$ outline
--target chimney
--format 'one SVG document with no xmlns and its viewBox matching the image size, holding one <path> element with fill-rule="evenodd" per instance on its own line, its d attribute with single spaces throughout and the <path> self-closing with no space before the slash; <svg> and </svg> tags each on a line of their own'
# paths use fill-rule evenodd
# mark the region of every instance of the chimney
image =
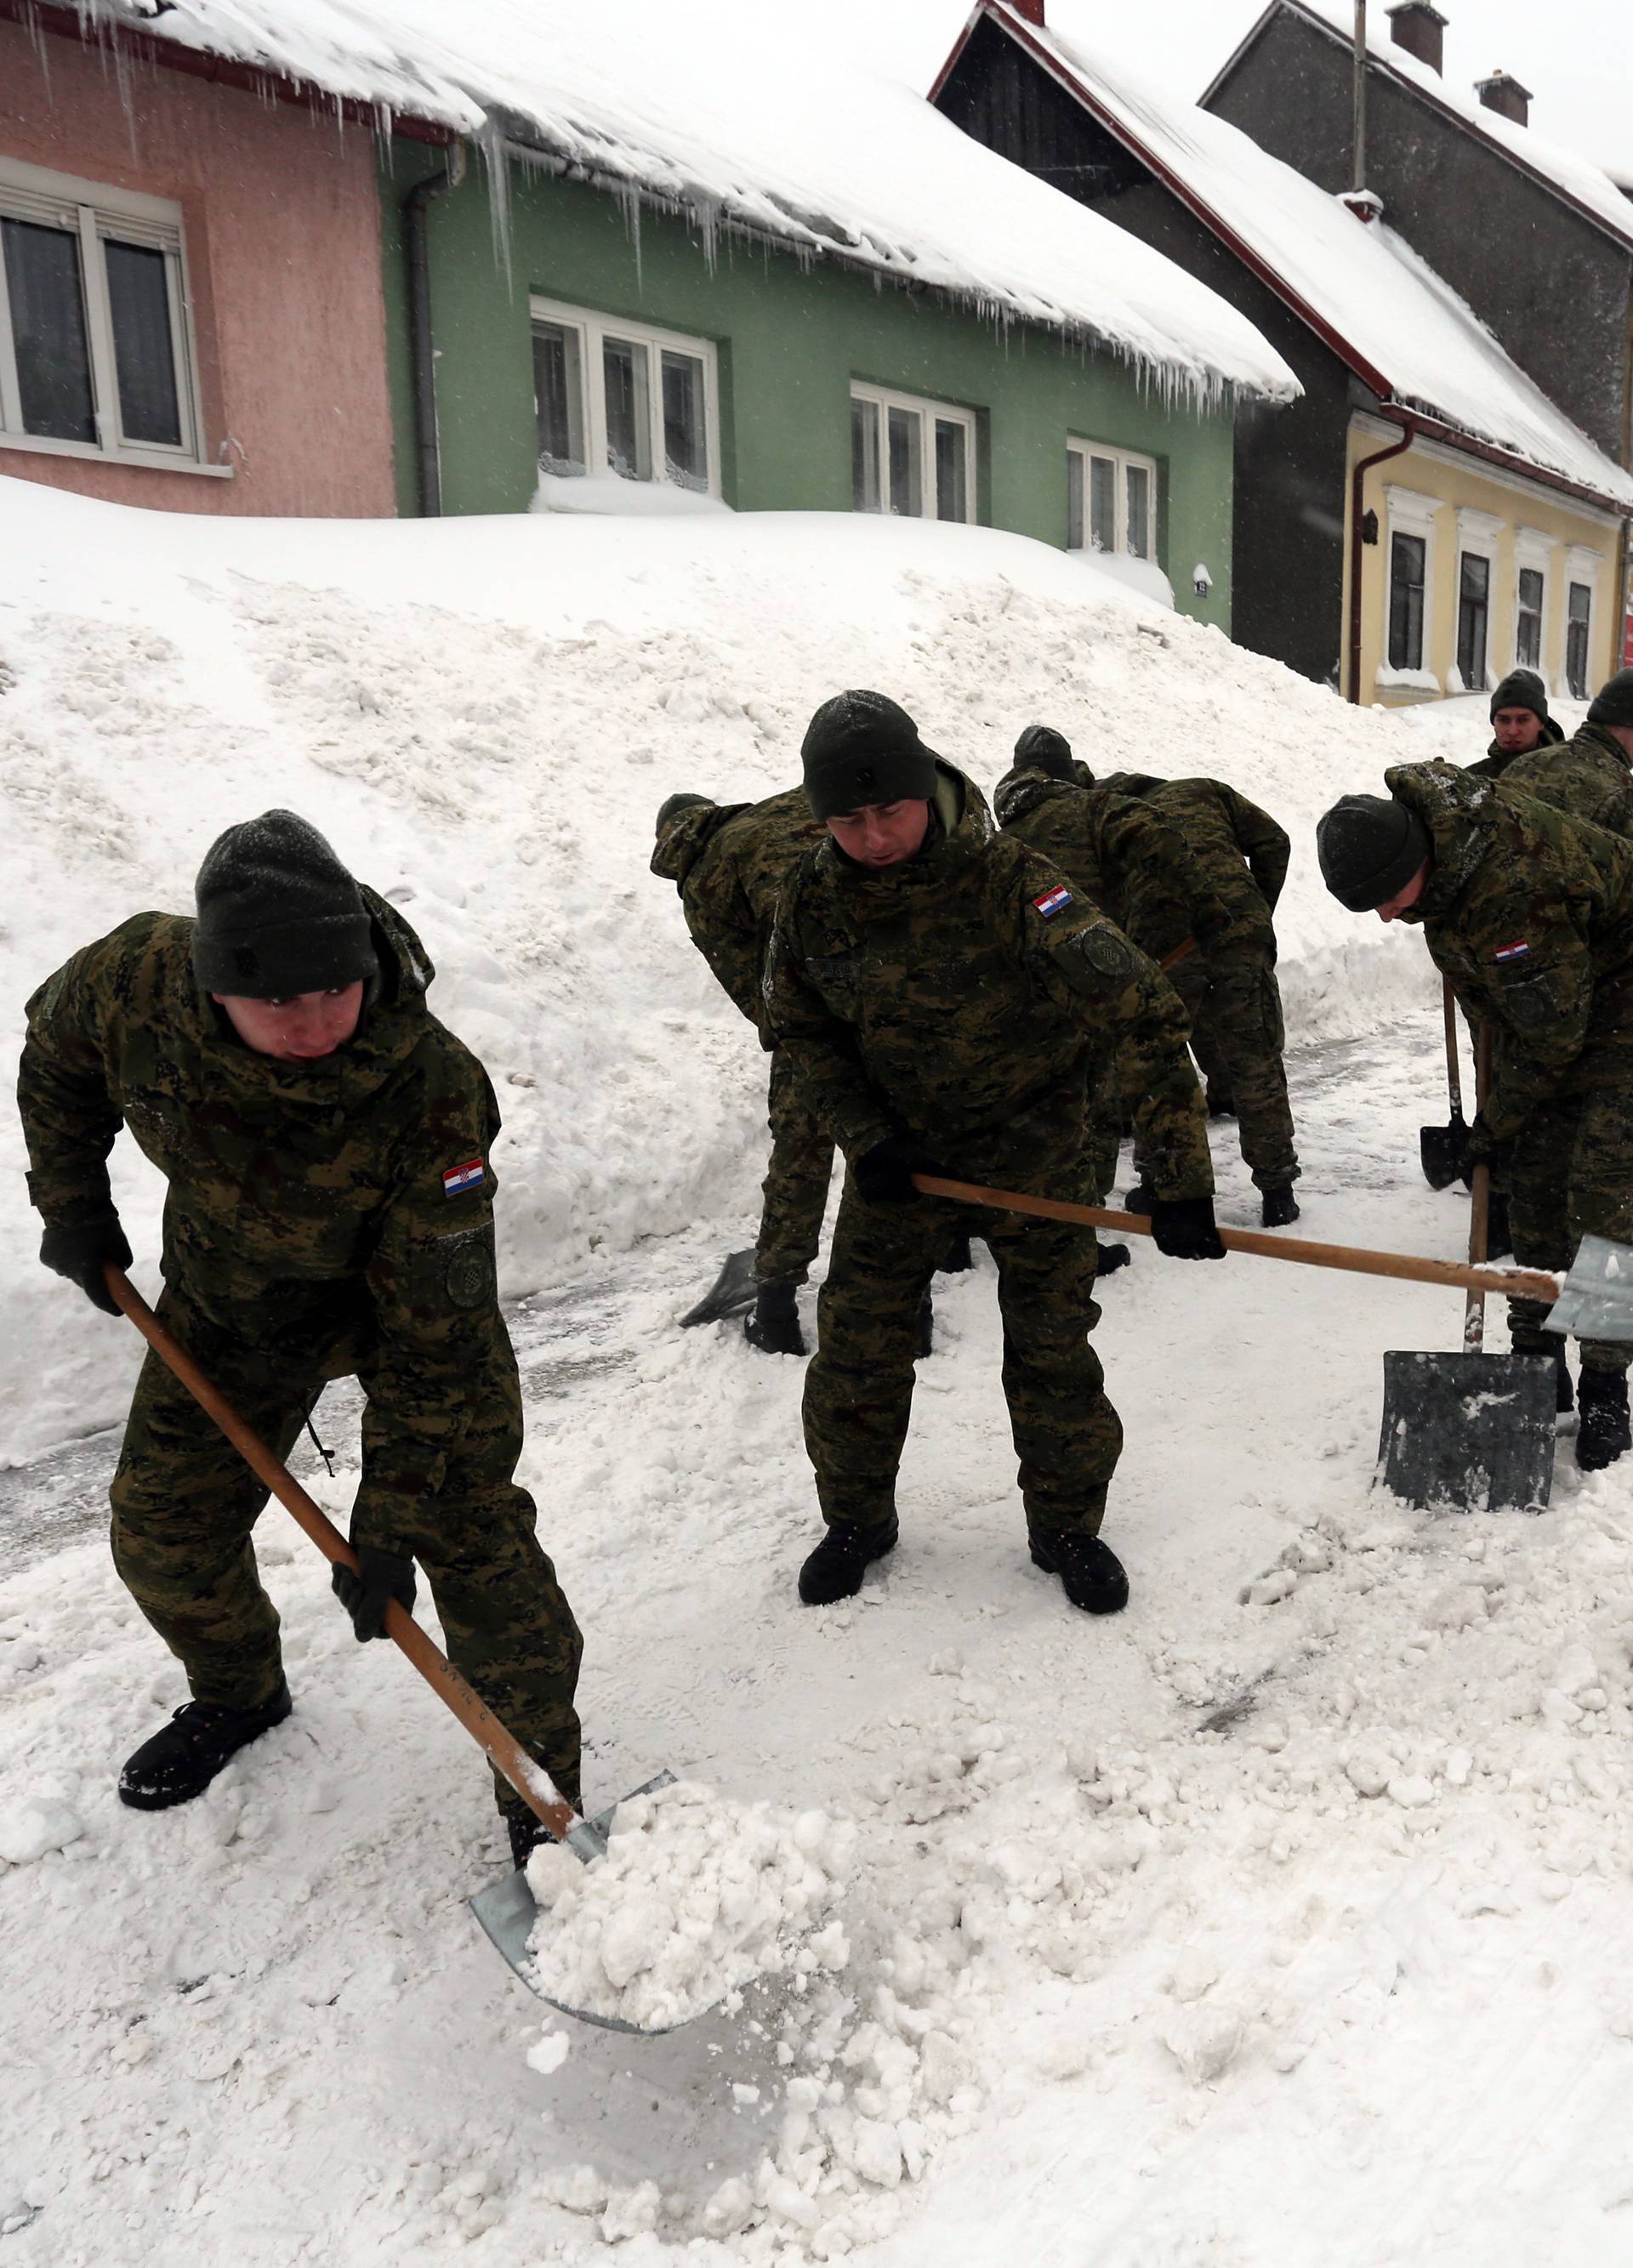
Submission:
<svg viewBox="0 0 1633 2268">
<path fill-rule="evenodd" d="M 1512 75 L 1499 69 L 1489 77 L 1475 83 L 1475 89 L 1482 105 L 1521 126 L 1528 124 L 1528 107 L 1533 95 Z"/>
<path fill-rule="evenodd" d="M 1046 28 L 1046 0 L 1009 0 L 1010 4 L 1021 18 L 1039 28 Z"/>
<path fill-rule="evenodd" d="M 1389 8 L 1393 41 L 1439 76 L 1443 69 L 1443 33 L 1448 18 L 1427 0 L 1398 0 L 1398 4 Z"/>
</svg>

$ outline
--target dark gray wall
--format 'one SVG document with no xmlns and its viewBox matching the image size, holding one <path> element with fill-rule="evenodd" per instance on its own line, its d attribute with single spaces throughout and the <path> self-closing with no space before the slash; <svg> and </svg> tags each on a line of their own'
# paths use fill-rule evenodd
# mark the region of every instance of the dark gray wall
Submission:
<svg viewBox="0 0 1633 2268">
<path fill-rule="evenodd" d="M 1495 332 L 1511 356 L 1608 455 L 1629 463 L 1628 371 L 1633 255 L 1427 100 L 1374 65 L 1368 74 L 1367 177 L 1385 202 L 1385 217 Z M 1351 180 L 1352 73 L 1349 48 L 1299 16 L 1279 9 L 1212 96 L 1208 107 L 1329 193 L 1346 188 Z"/>
<path fill-rule="evenodd" d="M 1235 452 L 1232 637 L 1322 682 L 1337 668 L 1341 647 L 1345 452 L 1351 403 L 1349 374 L 1334 355 L 1143 166 L 985 17 L 938 99 L 944 114 L 974 138 L 1061 188 L 1177 262 L 1238 309 L 1280 351 L 1305 387 L 1303 400 L 1286 407 L 1249 405 L 1238 412 Z M 1176 579 L 1193 563 L 1176 558 L 1170 564 Z"/>
</svg>

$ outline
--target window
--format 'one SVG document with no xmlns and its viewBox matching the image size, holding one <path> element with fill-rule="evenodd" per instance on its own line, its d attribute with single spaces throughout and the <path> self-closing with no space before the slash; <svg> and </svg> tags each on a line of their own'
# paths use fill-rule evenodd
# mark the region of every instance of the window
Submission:
<svg viewBox="0 0 1633 2268">
<path fill-rule="evenodd" d="M 1541 570 L 1520 568 L 1517 573 L 1516 664 L 1535 670 L 1541 669 L 1545 586 L 1545 579 Z"/>
<path fill-rule="evenodd" d="M 1590 585 L 1571 581 L 1568 592 L 1566 651 L 1566 676 L 1570 695 L 1577 699 L 1586 699 L 1589 694 L 1590 640 L 1592 622 L 1592 589 Z"/>
<path fill-rule="evenodd" d="M 1397 531 L 1391 537 L 1388 658 L 1391 669 L 1418 670 L 1423 667 L 1427 553 L 1427 539 Z"/>
<path fill-rule="evenodd" d="M 1142 559 L 1156 558 L 1156 467 L 1152 459 L 1096 445 L 1074 441 L 1068 444 L 1068 549 L 1122 554 Z"/>
<path fill-rule="evenodd" d="M 0 164 L 0 446 L 223 472 L 199 463 L 199 432 L 179 205 L 162 200 L 102 188 L 44 169 L 9 161 Z"/>
<path fill-rule="evenodd" d="M 560 477 L 602 471 L 629 481 L 666 484 L 704 494 L 720 494 L 717 364 L 713 345 L 535 298 L 532 301 L 534 378 L 539 468 Z"/>
<path fill-rule="evenodd" d="M 1486 690 L 1490 561 L 1476 554 L 1463 552 L 1459 556 L 1457 662 L 1465 689 L 1470 693 Z"/>
<path fill-rule="evenodd" d="M 855 511 L 968 523 L 973 519 L 975 416 L 969 411 L 856 382 L 850 391 L 853 507 Z"/>
</svg>

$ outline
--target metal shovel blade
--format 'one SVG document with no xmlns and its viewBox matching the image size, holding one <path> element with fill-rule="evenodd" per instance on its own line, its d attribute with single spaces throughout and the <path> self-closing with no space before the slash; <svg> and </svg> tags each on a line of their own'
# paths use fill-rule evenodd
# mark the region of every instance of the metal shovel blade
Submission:
<svg viewBox="0 0 1633 2268">
<path fill-rule="evenodd" d="M 1474 1510 L 1541 1510 L 1549 1500 L 1554 1462 L 1556 1378 L 1552 1359 L 1535 1356 L 1393 1351 L 1384 1354 L 1385 1391 L 1378 1478 L 1403 1500 L 1422 1507 Z"/>
<path fill-rule="evenodd" d="M 1549 1330 L 1585 1339 L 1633 1342 L 1633 1248 L 1592 1234 L 1582 1237 L 1574 1262 L 1543 1326 Z"/>
<path fill-rule="evenodd" d="M 757 1289 L 754 1250 L 750 1248 L 728 1255 L 711 1291 L 680 1319 L 680 1328 L 689 1328 L 721 1320 L 746 1311 L 755 1304 Z"/>
<path fill-rule="evenodd" d="M 621 2019 L 597 2014 L 554 1999 L 540 1987 L 528 1947 L 540 1914 L 523 1870 L 514 1870 L 466 1901 L 491 1941 L 531 1992 L 561 2013 L 586 2023 L 614 2031 L 652 2037 L 679 2026 L 645 2028 Z M 587 1865 L 605 1855 L 608 1836 L 618 1807 L 617 1803 L 576 1826 L 566 1838 L 568 1847 Z M 666 1769 L 620 1800 L 626 1801 L 673 1784 L 675 1775 Z"/>
<path fill-rule="evenodd" d="M 1455 1180 L 1465 1177 L 1464 1167 L 1469 1130 L 1460 1112 L 1455 1112 L 1446 1126 L 1426 1126 L 1420 1128 L 1420 1154 L 1423 1174 L 1430 1187 L 1437 1191 L 1449 1188 Z"/>
</svg>

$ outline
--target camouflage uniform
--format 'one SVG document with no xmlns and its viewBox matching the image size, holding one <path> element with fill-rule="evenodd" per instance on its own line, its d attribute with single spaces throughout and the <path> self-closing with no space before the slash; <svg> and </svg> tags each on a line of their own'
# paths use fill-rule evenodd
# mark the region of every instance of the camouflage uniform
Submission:
<svg viewBox="0 0 1633 2268">
<path fill-rule="evenodd" d="M 523 1440 L 518 1372 L 496 1295 L 491 1148 L 500 1119 L 483 1068 L 427 1009 L 432 966 L 400 914 L 365 890 L 382 976 L 355 1038 L 331 1056 L 307 1064 L 272 1060 L 242 1045 L 193 977 L 191 918 L 142 914 L 74 956 L 31 999 L 18 1096 L 32 1162 L 30 1195 L 48 1226 L 85 1219 L 109 1209 L 107 1156 L 122 1123 L 167 1181 L 160 1317 L 256 1431 L 284 1456 L 326 1381 L 356 1373 L 366 1395 L 352 1540 L 421 1562 L 456 1666 L 571 1797 L 578 1793 L 580 1730 L 573 1703 L 582 1641 L 535 1530 L 535 1504 L 512 1477 Z M 277 1616 L 259 1583 L 250 1537 L 267 1491 L 151 1351 L 139 1378 L 112 1493 L 115 1564 L 144 1613 L 185 1668 L 195 1698 L 243 1710 L 264 1705 L 282 1683 Z M 444 1173 L 476 1164 L 482 1169 L 450 1190 Z"/>
<path fill-rule="evenodd" d="M 833 1145 L 805 1105 L 786 1057 L 777 1049 L 765 1020 L 762 980 L 779 890 L 792 865 L 827 831 L 813 817 L 802 786 L 754 805 L 691 804 L 676 814 L 661 832 L 651 871 L 677 883 L 689 933 L 720 983 L 772 1051 L 767 1108 L 772 1144 L 756 1256 L 756 1274 L 762 1283 L 802 1284 L 817 1253 L 831 1175 Z"/>
<path fill-rule="evenodd" d="M 901 866 L 869 874 L 827 843 L 803 857 L 784 888 L 767 976 L 767 1012 L 816 1110 L 853 1161 L 892 1136 L 915 1137 L 961 1177 L 1071 1199 L 1086 1195 L 1084 1116 L 1090 1074 L 1125 1040 L 1141 1064 L 1142 1117 L 1161 1196 L 1206 1197 L 1213 1189 L 1201 1099 L 1185 1050 L 1182 1005 L 1150 961 L 1061 880 L 1057 870 L 1012 836 L 994 836 L 962 777 L 942 764 L 926 848 Z M 1122 1434 L 1087 1335 L 1093 1324 L 1094 1233 L 1085 1228 L 920 1200 L 898 1204 L 866 1201 L 847 1175 L 819 1312 L 820 1350 L 806 1377 L 805 1433 L 824 1518 L 866 1526 L 888 1522 L 911 1403 L 918 1307 L 956 1221 L 986 1240 L 998 1265 L 1006 1391 L 1029 1523 L 1037 1530 L 1097 1532 Z"/>
<path fill-rule="evenodd" d="M 1300 1173 L 1282 1057 L 1286 1036 L 1275 973 L 1276 946 L 1272 915 L 1286 876 L 1290 850 L 1288 836 L 1269 815 L 1223 783 L 1200 777 L 1164 780 L 1142 773 L 1109 775 L 1101 785 L 1146 799 L 1182 837 L 1229 919 L 1228 932 L 1208 943 L 1208 993 L 1198 1005 L 1191 1035 L 1191 1047 L 1215 1096 L 1228 1099 L 1237 1113 L 1241 1152 L 1260 1190 L 1288 1187 Z"/>
<path fill-rule="evenodd" d="M 1148 803 L 1099 785 L 1086 786 L 1019 764 L 999 783 L 994 806 L 1001 826 L 1052 861 L 1089 902 L 1118 924 L 1164 972 L 1193 1020 L 1208 989 L 1208 950 L 1230 935 L 1230 917 L 1179 833 Z M 1124 1066 L 1101 1079 L 1090 1101 L 1090 1181 L 1096 1203 L 1112 1188 L 1125 1117 L 1139 1100 Z"/>
<path fill-rule="evenodd" d="M 1571 739 L 1518 755 L 1501 774 L 1504 786 L 1544 801 L 1574 819 L 1586 821 L 1625 837 L 1633 836 L 1633 768 L 1622 745 L 1605 726 L 1585 722 Z"/>
<path fill-rule="evenodd" d="M 1393 768 L 1385 776 L 1390 792 L 1421 818 L 1431 835 L 1434 860 L 1422 896 L 1408 918 L 1421 918 L 1429 951 L 1471 1020 L 1489 1020 L 1497 1042 L 1495 1079 L 1482 1115 L 1494 1141 L 1511 1144 L 1507 1177 L 1513 1252 L 1520 1264 L 1558 1271 L 1569 1266 L 1584 1233 L 1633 1242 L 1633 847 L 1604 829 L 1575 821 L 1511 787 L 1508 776 L 1496 786 L 1441 762 Z M 1510 1301 L 1511 1336 L 1518 1350 L 1552 1353 L 1560 1342 L 1541 1329 L 1546 1308 L 1528 1301 Z M 1609 1342 L 1584 1342 L 1585 1368 L 1625 1371 L 1633 1350 Z"/>
</svg>

